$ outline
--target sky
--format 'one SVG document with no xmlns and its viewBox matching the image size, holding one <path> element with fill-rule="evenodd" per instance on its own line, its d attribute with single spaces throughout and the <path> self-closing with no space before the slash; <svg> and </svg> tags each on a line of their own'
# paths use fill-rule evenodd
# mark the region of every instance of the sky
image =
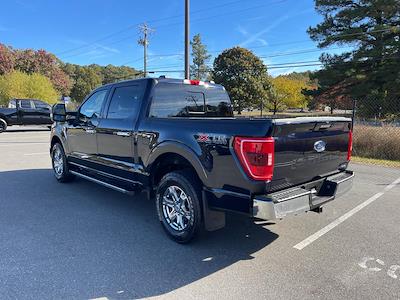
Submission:
<svg viewBox="0 0 400 300">
<path fill-rule="evenodd" d="M 152 76 L 166 74 L 170 77 L 182 77 L 184 66 L 183 56 L 184 46 L 184 0 L 154 0 L 150 1 L 118 0 L 111 1 L 99 0 L 71 0 L 65 1 L 23 0 L 8 0 L 3 3 L 0 12 L 0 42 L 15 48 L 44 49 L 55 54 L 63 61 L 83 65 L 95 63 L 102 65 L 128 65 L 139 70 L 143 70 L 143 47 L 138 44 L 139 32 L 138 26 L 146 22 L 154 31 L 150 36 L 148 70 L 157 72 Z M 323 18 L 315 12 L 313 0 L 221 0 L 217 1 L 205 0 L 191 0 L 191 37 L 197 33 L 201 35 L 203 42 L 213 57 L 210 62 L 225 49 L 237 46 L 246 47 L 262 58 L 272 76 L 289 73 L 295 71 L 315 70 L 320 66 L 312 66 L 318 59 L 322 52 L 337 53 L 343 52 L 345 48 L 334 46 L 327 50 L 318 49 L 317 44 L 310 39 L 306 31 L 309 26 L 316 26 Z M 299 62 L 307 67 L 294 67 L 293 64 Z"/>
</svg>

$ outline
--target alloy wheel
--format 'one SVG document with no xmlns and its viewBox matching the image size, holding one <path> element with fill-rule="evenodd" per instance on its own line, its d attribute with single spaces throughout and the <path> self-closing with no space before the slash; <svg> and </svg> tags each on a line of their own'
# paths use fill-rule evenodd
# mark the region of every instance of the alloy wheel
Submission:
<svg viewBox="0 0 400 300">
<path fill-rule="evenodd" d="M 162 208 L 164 217 L 171 228 L 177 231 L 182 231 L 186 229 L 188 225 L 192 223 L 194 218 L 194 211 L 192 201 L 190 197 L 178 186 L 169 186 L 165 191 L 162 198 Z"/>
</svg>

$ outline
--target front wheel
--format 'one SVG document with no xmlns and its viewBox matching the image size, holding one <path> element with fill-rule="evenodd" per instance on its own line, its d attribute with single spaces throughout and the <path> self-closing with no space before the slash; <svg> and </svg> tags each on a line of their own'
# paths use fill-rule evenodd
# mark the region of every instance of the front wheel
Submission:
<svg viewBox="0 0 400 300">
<path fill-rule="evenodd" d="M 6 132 L 7 126 L 7 122 L 4 120 L 0 118 L 0 133 L 4 132 L 5 130 Z"/>
<path fill-rule="evenodd" d="M 158 215 L 161 223 L 164 229 L 170 238 L 179 243 L 187 243 L 191 241 L 201 229 L 201 207 L 200 203 L 201 197 L 201 185 L 194 175 L 190 172 L 184 171 L 176 171 L 166 174 L 161 180 L 158 186 L 156 196 Z"/>
<path fill-rule="evenodd" d="M 74 176 L 70 173 L 68 168 L 66 156 L 62 146 L 60 143 L 55 143 L 53 147 L 52 148 L 51 154 L 53 171 L 56 178 L 59 182 L 66 182 L 70 181 L 73 177 Z"/>
</svg>

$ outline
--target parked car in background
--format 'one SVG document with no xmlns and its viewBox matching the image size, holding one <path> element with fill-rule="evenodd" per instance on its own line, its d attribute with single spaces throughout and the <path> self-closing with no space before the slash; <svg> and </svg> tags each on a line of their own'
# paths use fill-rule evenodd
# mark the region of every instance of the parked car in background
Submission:
<svg viewBox="0 0 400 300">
<path fill-rule="evenodd" d="M 0 133 L 6 130 L 8 126 L 17 125 L 46 125 L 50 126 L 52 123 L 50 115 L 51 111 L 51 106 L 43 101 L 35 99 L 13 99 L 9 101 L 8 108 L 0 108 Z"/>
</svg>

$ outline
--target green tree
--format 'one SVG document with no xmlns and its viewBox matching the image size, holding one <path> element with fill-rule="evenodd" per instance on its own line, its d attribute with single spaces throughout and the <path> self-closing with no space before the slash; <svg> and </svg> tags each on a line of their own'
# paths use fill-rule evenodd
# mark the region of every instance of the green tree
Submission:
<svg viewBox="0 0 400 300">
<path fill-rule="evenodd" d="M 113 83 L 118 81 L 136 78 L 138 78 L 142 73 L 132 68 L 125 66 L 120 66 L 108 65 L 104 67 L 103 66 L 101 71 L 103 78 L 103 84 Z"/>
<path fill-rule="evenodd" d="M 91 90 L 97 86 L 139 77 L 142 74 L 133 68 L 126 66 L 116 66 L 112 65 L 102 66 L 96 64 L 92 64 L 87 66 L 83 66 L 67 63 L 62 65 L 62 69 L 72 79 L 73 85 L 71 92 L 71 96 L 75 101 L 80 102 L 84 99 Z"/>
<path fill-rule="evenodd" d="M 211 68 L 207 65 L 211 57 L 207 50 L 206 46 L 202 43 L 200 34 L 196 34 L 191 42 L 192 50 L 192 55 L 193 63 L 190 67 L 191 78 L 199 80 L 208 80 Z"/>
<path fill-rule="evenodd" d="M 400 2 L 396 0 L 358 0 L 354 1 L 342 0 L 315 0 L 316 9 L 323 17 L 323 21 L 316 26 L 308 29 L 308 33 L 313 40 L 318 42 L 320 48 L 328 47 L 335 44 L 351 46 L 352 50 L 338 55 L 323 54 L 320 58 L 325 67 L 311 76 L 318 79 L 319 84 L 318 95 L 327 92 L 336 98 L 341 99 L 343 95 L 347 95 L 358 100 L 360 105 L 373 101 L 382 109 L 382 113 L 389 113 L 394 111 L 400 111 L 400 104 L 398 100 L 400 93 L 400 23 L 399 19 L 400 11 Z"/>
<path fill-rule="evenodd" d="M 286 108 L 285 101 L 286 95 L 278 92 L 274 86 L 273 86 L 267 91 L 266 96 L 267 94 L 266 99 L 267 107 L 272 110 L 274 115 L 280 110 L 282 110 Z"/>
<path fill-rule="evenodd" d="M 236 47 L 231 49 L 226 50 L 215 59 L 214 64 L 214 68 L 212 75 L 215 82 L 223 85 L 227 90 L 233 102 L 234 108 L 240 115 L 243 109 L 255 107 L 260 107 L 262 102 L 267 98 L 266 93 L 270 87 L 270 82 L 267 73 L 267 68 L 260 59 L 248 50 L 240 47 Z"/>
<path fill-rule="evenodd" d="M 72 89 L 70 95 L 73 100 L 77 102 L 82 102 L 85 98 L 91 91 L 97 87 L 102 85 L 102 79 L 101 75 L 96 72 L 93 67 L 85 66 L 79 66 L 77 65 L 73 67 L 72 66 L 68 66 L 71 72 L 73 68 L 72 77 L 74 81 L 74 84 Z"/>
<path fill-rule="evenodd" d="M 35 73 L 31 75 L 18 71 L 14 71 L 1 76 L 0 77 L 0 104 L 6 105 L 10 99 L 15 98 L 29 98 L 40 99 L 45 101 L 51 104 L 57 102 L 60 96 L 53 86 L 50 80 L 46 77 L 40 74 Z"/>
</svg>

